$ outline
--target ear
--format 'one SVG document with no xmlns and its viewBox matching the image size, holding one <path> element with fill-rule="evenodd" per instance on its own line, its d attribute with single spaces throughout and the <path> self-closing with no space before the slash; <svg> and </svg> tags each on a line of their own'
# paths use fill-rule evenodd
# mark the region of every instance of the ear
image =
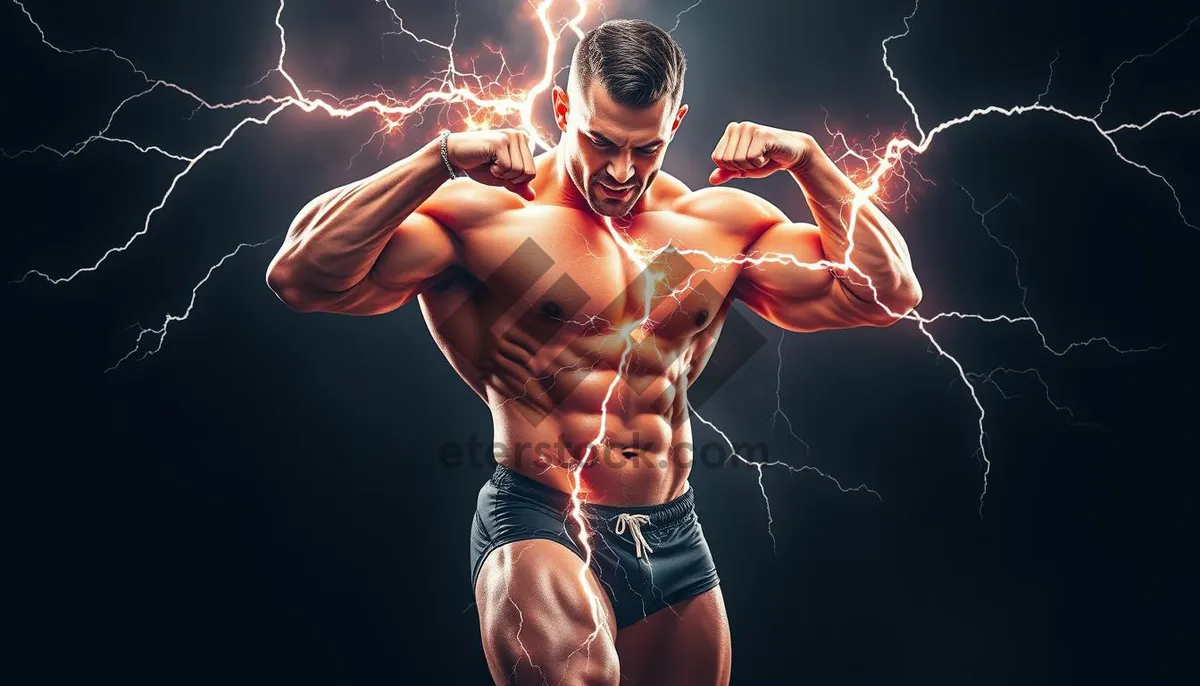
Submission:
<svg viewBox="0 0 1200 686">
<path fill-rule="evenodd" d="M 688 111 L 688 104 L 681 104 L 677 111 L 671 127 L 671 135 L 673 138 L 681 123 Z"/>
<path fill-rule="evenodd" d="M 568 117 L 569 113 L 569 101 L 567 93 L 563 88 L 555 85 L 552 90 L 552 104 L 554 119 L 560 131 L 565 132 L 567 128 Z"/>
</svg>

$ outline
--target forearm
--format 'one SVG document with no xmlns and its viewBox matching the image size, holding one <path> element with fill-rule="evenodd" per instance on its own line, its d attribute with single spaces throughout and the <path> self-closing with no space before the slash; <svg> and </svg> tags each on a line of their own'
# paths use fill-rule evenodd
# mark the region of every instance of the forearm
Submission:
<svg viewBox="0 0 1200 686">
<path fill-rule="evenodd" d="M 270 278 L 317 291 L 336 293 L 352 288 L 366 277 L 384 249 L 398 224 L 420 207 L 449 177 L 435 140 L 414 153 L 371 176 L 330 191 L 310 202 L 293 221 L 284 243 L 271 266 Z"/>
<path fill-rule="evenodd" d="M 816 143 L 811 142 L 809 158 L 789 171 L 802 188 L 819 230 L 824 254 L 827 260 L 840 264 L 851 263 L 854 269 L 834 269 L 839 279 L 853 295 L 869 303 L 877 301 L 898 314 L 905 314 L 920 301 L 920 288 L 913 270 L 907 245 L 898 230 L 869 199 L 860 200 L 855 211 L 855 196 L 861 191 L 836 165 Z"/>
</svg>

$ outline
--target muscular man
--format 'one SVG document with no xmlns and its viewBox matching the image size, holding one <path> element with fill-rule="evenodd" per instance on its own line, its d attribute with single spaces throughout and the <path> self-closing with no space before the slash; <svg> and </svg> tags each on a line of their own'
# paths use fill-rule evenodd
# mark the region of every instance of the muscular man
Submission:
<svg viewBox="0 0 1200 686">
<path fill-rule="evenodd" d="M 689 477 L 687 390 L 704 368 L 734 299 L 790 332 L 891 324 L 915 307 L 921 297 L 904 240 L 880 210 L 868 203 L 854 216 L 853 271 L 826 268 L 845 259 L 853 184 L 807 134 L 745 122 L 729 124 L 712 154 L 711 188 L 695 190 L 659 170 L 669 144 L 689 109 L 681 101 L 686 60 L 673 38 L 648 22 L 612 19 L 586 34 L 574 52 L 567 89 L 553 89 L 553 116 L 562 135 L 556 148 L 534 157 L 526 134 L 516 129 L 449 133 L 369 178 L 329 191 L 300 211 L 266 277 L 271 289 L 294 309 L 364 315 L 386 313 L 416 298 L 431 332 L 453 367 L 491 408 L 499 466 L 480 492 L 471 534 L 472 575 L 486 660 L 498 684 L 727 684 L 731 667 L 729 632 L 716 569 L 696 517 Z M 780 170 L 789 174 L 804 193 L 817 224 L 796 223 L 756 195 L 721 185 L 729 179 L 764 177 Z M 576 488 L 584 505 L 575 513 L 571 495 Z"/>
</svg>

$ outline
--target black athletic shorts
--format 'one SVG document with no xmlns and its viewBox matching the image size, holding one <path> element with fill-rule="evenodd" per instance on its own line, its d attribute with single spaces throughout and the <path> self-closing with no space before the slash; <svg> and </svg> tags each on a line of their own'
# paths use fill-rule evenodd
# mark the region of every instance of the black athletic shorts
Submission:
<svg viewBox="0 0 1200 686">
<path fill-rule="evenodd" d="M 668 606 L 696 596 L 718 585 L 719 579 L 694 508 L 694 494 L 690 484 L 682 496 L 661 505 L 638 507 L 617 507 L 586 504 L 581 508 L 590 532 L 588 542 L 592 550 L 591 568 L 612 603 L 618 628 L 628 626 Z M 584 553 L 577 536 L 578 528 L 571 511 L 570 496 L 500 465 L 480 490 L 471 531 L 471 580 L 473 589 L 486 556 L 495 549 L 510 542 L 532 539 L 545 539 L 559 542 L 583 559 Z"/>
</svg>

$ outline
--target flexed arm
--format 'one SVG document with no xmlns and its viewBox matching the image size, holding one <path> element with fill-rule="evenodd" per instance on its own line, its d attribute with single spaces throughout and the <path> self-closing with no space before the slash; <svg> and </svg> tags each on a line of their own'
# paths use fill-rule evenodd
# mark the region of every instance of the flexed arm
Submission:
<svg viewBox="0 0 1200 686">
<path fill-rule="evenodd" d="M 288 306 L 301 311 L 322 311 L 349 314 L 376 314 L 393 310 L 411 300 L 434 277 L 459 261 L 457 242 L 449 227 L 464 205 L 462 183 L 447 183 L 451 174 L 441 153 L 441 140 L 435 139 L 414 153 L 371 176 L 324 193 L 307 204 L 292 222 L 284 243 L 267 271 L 267 284 Z M 448 161 L 479 182 L 507 188 L 529 198 L 528 183 L 535 171 L 524 131 L 498 130 L 451 134 L 446 142 Z"/>
<path fill-rule="evenodd" d="M 709 180 L 718 185 L 732 178 L 760 178 L 785 168 L 802 188 L 817 226 L 792 222 L 778 209 L 755 197 L 750 215 L 760 223 L 760 232 L 748 250 L 751 254 L 792 255 L 804 263 L 852 264 L 854 269 L 838 268 L 802 269 L 792 264 L 770 262 L 743 270 L 737 293 L 752 309 L 784 328 L 807 331 L 858 326 L 887 326 L 907 314 L 921 301 L 921 292 L 904 239 L 885 215 L 871 201 L 860 201 L 853 217 L 853 236 L 850 232 L 852 203 L 859 189 L 836 165 L 810 135 L 747 123 L 731 124 L 711 156 L 717 166 Z"/>
</svg>

